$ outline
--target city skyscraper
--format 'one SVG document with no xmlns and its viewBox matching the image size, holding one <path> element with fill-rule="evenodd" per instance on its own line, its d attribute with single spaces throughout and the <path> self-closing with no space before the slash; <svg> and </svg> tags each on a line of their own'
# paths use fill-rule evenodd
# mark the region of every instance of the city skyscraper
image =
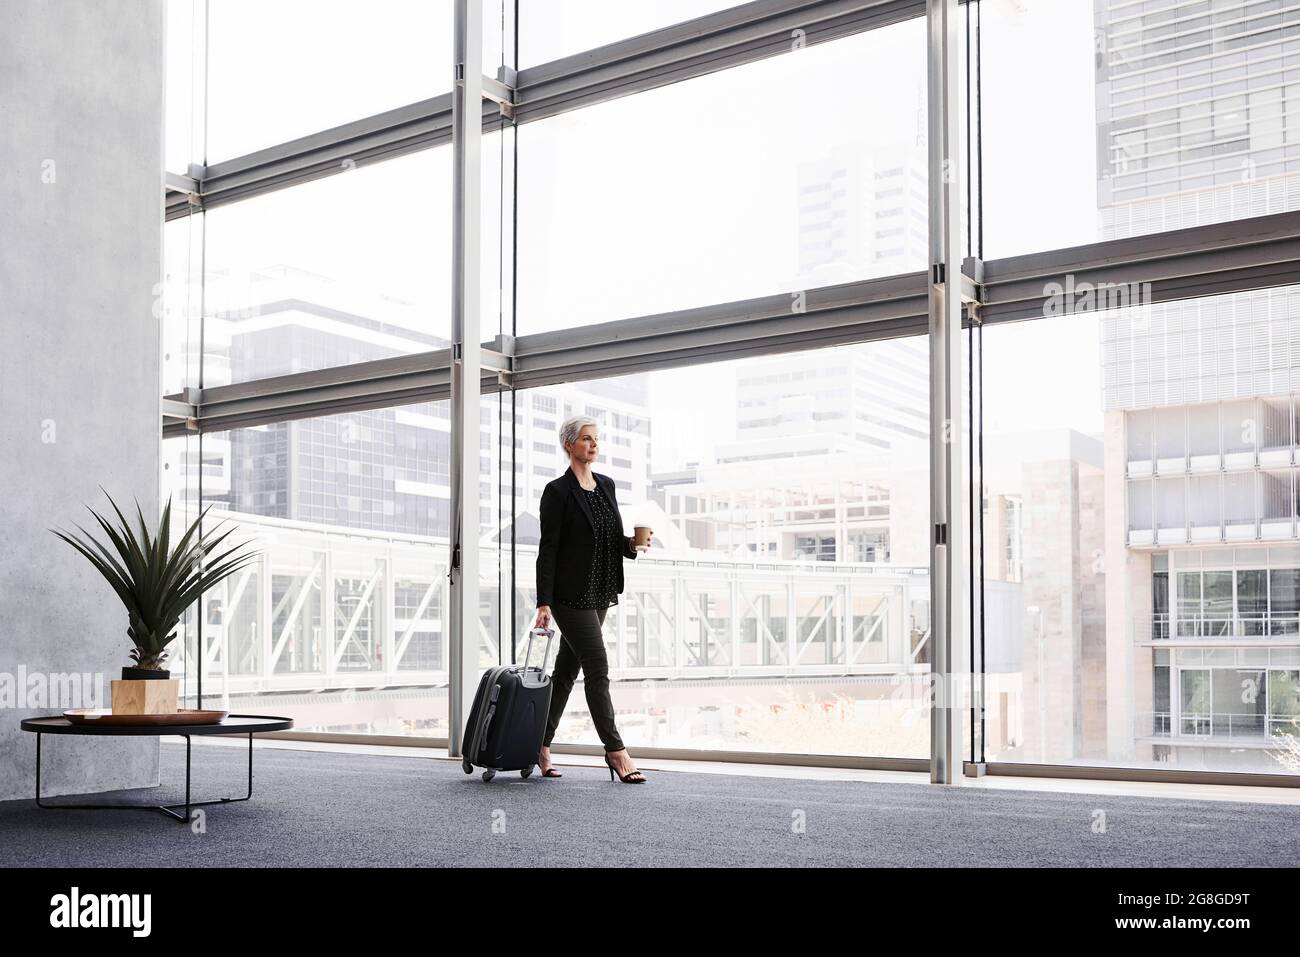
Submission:
<svg viewBox="0 0 1300 957">
<path fill-rule="evenodd" d="M 1296 524 L 1295 392 L 1300 386 L 1300 297 L 1293 286 L 1172 304 L 1146 304 L 1105 315 L 1101 320 L 1106 473 L 1123 475 L 1124 507 L 1106 513 L 1108 653 L 1132 676 L 1132 695 L 1113 685 L 1108 696 L 1112 757 L 1176 761 L 1181 766 L 1269 768 L 1270 735 L 1290 729 L 1300 698 L 1300 550 Z M 1300 209 L 1300 7 L 1246 0 L 1131 2 L 1096 0 L 1098 199 L 1104 240 Z"/>
</svg>

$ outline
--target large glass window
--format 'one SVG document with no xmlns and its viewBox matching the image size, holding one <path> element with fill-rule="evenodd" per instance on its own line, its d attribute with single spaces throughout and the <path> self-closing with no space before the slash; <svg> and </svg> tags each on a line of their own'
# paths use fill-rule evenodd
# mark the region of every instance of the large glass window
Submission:
<svg viewBox="0 0 1300 957">
<path fill-rule="evenodd" d="M 1300 568 L 1270 569 L 1269 576 L 1270 610 L 1270 633 L 1275 634 L 1300 634 Z"/>
<path fill-rule="evenodd" d="M 165 478 L 178 508 L 177 521 L 195 516 L 200 505 L 212 507 L 209 521 L 235 524 L 231 541 L 247 541 L 261 552 L 261 560 L 205 594 L 201 647 L 192 621 L 185 632 L 184 655 L 177 664 L 186 697 L 196 698 L 201 668 L 204 700 L 294 717 L 298 729 L 436 736 L 447 735 L 447 641 L 450 438 L 447 401 L 282 422 L 167 441 Z M 496 530 L 495 460 L 484 456 L 486 485 L 482 500 L 480 657 L 485 664 L 499 660 L 501 561 L 509 552 L 487 543 Z M 495 444 L 498 398 L 484 397 L 482 415 L 485 445 Z"/>
<path fill-rule="evenodd" d="M 1289 303 L 1287 289 L 1152 307 L 1166 313 L 1160 346 L 1186 361 L 1151 364 L 1137 381 L 1107 374 L 1121 360 L 1110 346 L 1134 329 L 1151 330 L 1147 309 L 1045 318 L 983 329 L 984 462 L 986 503 L 1011 490 L 1022 502 L 1023 574 L 1006 603 L 1019 611 L 1023 639 L 997 679 L 1020 709 L 1016 733 L 1001 741 L 989 732 L 986 757 L 991 761 L 1224 769 L 1283 772 L 1268 738 L 1267 668 L 1284 666 L 1299 652 L 1300 558 L 1294 547 L 1292 470 L 1262 467 L 1256 456 L 1260 403 L 1244 380 L 1233 377 L 1223 401 L 1204 401 L 1205 390 L 1222 388 L 1217 365 L 1206 363 L 1191 377 L 1202 342 L 1217 351 L 1222 340 L 1198 338 L 1195 319 L 1211 315 L 1242 355 L 1256 322 L 1252 302 Z M 1266 367 L 1253 388 L 1269 388 L 1289 372 L 1287 358 L 1251 358 Z M 995 605 L 988 593 L 996 511 L 985 505 L 985 608 Z M 1064 376 L 1055 386 L 1036 387 L 1037 375 Z M 988 622 L 985 642 L 1002 638 L 992 629 L 1009 626 Z M 1133 674 L 1117 681 L 1116 663 Z"/>
<path fill-rule="evenodd" d="M 224 0 L 208 5 L 208 160 L 215 163 L 447 92 L 452 84 L 452 5 L 421 0 L 371 0 L 363 5 L 345 0 L 281 0 L 272 4 L 255 0 Z"/>
<path fill-rule="evenodd" d="M 1275 213 L 1300 208 L 1300 154 L 1290 144 L 1300 143 L 1300 81 L 1293 62 L 1295 38 L 1300 34 L 1300 6 L 1270 2 L 1232 3 L 1215 14 L 1226 17 L 1211 30 L 1193 28 L 1206 22 L 1207 0 L 1163 0 L 1141 4 L 1117 0 L 988 0 L 981 4 L 986 254 L 999 257 Z M 1042 136 L 1041 117 L 1072 117 Z M 1051 83 L 1025 84 L 1024 76 L 1051 76 Z"/>
<path fill-rule="evenodd" d="M 653 526 L 656 546 L 625 566 L 626 589 L 607 613 L 604 629 L 620 731 L 629 745 L 924 758 L 928 751 L 928 538 L 927 351 L 922 341 L 909 339 L 722 363 L 555 386 L 519 394 L 519 407 L 531 412 L 520 426 L 518 528 L 534 527 L 543 487 L 568 467 L 567 455 L 534 453 L 534 438 L 553 437 L 554 419 L 539 425 L 539 410 L 552 404 L 599 420 L 600 457 L 594 470 L 614 478 L 626 535 L 637 522 Z M 557 742 L 598 743 L 580 681 L 569 698 Z M 514 630 L 521 635 L 535 614 L 535 546 L 520 538 L 517 583 L 527 596 Z M 866 535 L 875 545 L 864 554 L 857 545 Z"/>
<path fill-rule="evenodd" d="M 1209 735 L 1212 727 L 1211 708 L 1211 671 L 1203 670 L 1182 670 L 1181 675 L 1181 693 L 1180 734 L 1190 736 Z"/>
<path fill-rule="evenodd" d="M 443 227 L 450 210 L 450 155 L 448 150 L 429 150 L 386 162 L 360 165 L 316 181 L 214 209 L 206 214 L 205 346 L 204 383 L 208 387 L 446 348 L 450 331 L 450 231 Z"/>
<path fill-rule="evenodd" d="M 1203 634 L 1214 637 L 1223 637 L 1231 634 L 1231 625 L 1234 608 L 1233 575 L 1232 571 L 1214 570 L 1205 570 L 1203 578 L 1203 609 L 1204 621 Z"/>
<path fill-rule="evenodd" d="M 525 125 L 519 131 L 519 335 L 799 290 L 925 269 L 928 237 L 924 22 L 920 19 L 819 45 Z"/>
<path fill-rule="evenodd" d="M 1248 737 L 1263 737 L 1267 717 L 1266 702 L 1265 672 L 1261 670 L 1217 668 L 1212 670 L 1213 677 L 1212 702 L 1213 711 L 1212 734 L 1231 738 Z"/>
<path fill-rule="evenodd" d="M 163 280 L 155 290 L 154 313 L 159 322 L 162 348 L 162 394 L 173 394 L 184 388 L 199 386 L 201 349 L 203 289 L 202 258 L 203 213 L 167 222 L 163 229 Z"/>
<path fill-rule="evenodd" d="M 1261 569 L 1243 569 L 1236 572 L 1237 607 L 1242 633 L 1247 636 L 1259 636 L 1267 633 L 1268 597 L 1268 587 L 1267 572 Z"/>
<path fill-rule="evenodd" d="M 1300 671 L 1289 669 L 1270 671 L 1268 688 L 1270 725 L 1269 732 L 1273 735 L 1300 735 Z"/>
<path fill-rule="evenodd" d="M 656 547 L 626 567 L 627 586 L 604 624 L 620 725 L 630 745 L 923 758 L 929 753 L 930 584 L 929 350 L 923 337 L 664 368 L 643 357 L 603 379 L 580 367 L 545 385 L 482 397 L 476 527 L 482 577 L 476 655 L 481 667 L 513 659 L 534 613 L 540 491 L 568 465 L 556 432 L 578 412 L 600 423 L 599 470 L 614 479 L 625 522 L 654 525 Z M 982 342 L 978 434 L 983 465 L 981 595 L 984 758 L 992 761 L 1279 771 L 1268 740 L 1293 721 L 1300 654 L 1300 549 L 1292 360 L 1300 286 L 986 327 L 966 340 Z M 765 296 L 790 296 L 793 315 L 804 290 L 926 270 L 929 191 L 924 17 L 765 58 L 485 135 L 482 152 L 480 340 L 566 331 L 563 347 L 625 342 L 580 334 L 601 323 Z M 187 690 L 293 715 L 304 728 L 434 735 L 447 734 L 450 403 L 431 402 L 277 422 L 167 441 L 165 484 L 178 496 L 177 522 L 209 503 L 263 548 L 262 560 L 205 597 L 185 622 L 179 670 Z M 981 254 L 990 259 L 1293 209 L 1300 200 L 1300 79 L 1289 59 L 1300 39 L 1300 12 L 1253 0 L 1205 25 L 1204 0 L 986 0 L 981 6 L 983 83 L 982 128 Z M 443 349 L 451 336 L 451 149 L 436 147 L 254 196 L 165 226 L 163 390 L 242 383 Z M 215 163 L 451 90 L 451 7 L 395 0 L 366 8 L 222 0 L 204 34 L 197 7 L 181 0 L 171 24 L 168 167 L 206 158 Z M 526 69 L 730 6 L 729 0 L 677 0 L 649 5 L 523 1 L 484 3 L 484 73 L 514 62 Z M 597 743 L 580 686 L 569 699 L 557 741 Z"/>
</svg>

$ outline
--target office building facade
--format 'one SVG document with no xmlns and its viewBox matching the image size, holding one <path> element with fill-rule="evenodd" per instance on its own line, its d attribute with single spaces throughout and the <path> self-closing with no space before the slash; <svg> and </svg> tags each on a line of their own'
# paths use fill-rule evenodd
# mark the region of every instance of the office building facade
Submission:
<svg viewBox="0 0 1300 957">
<path fill-rule="evenodd" d="M 1101 319 L 1107 472 L 1123 494 L 1107 500 L 1108 652 L 1120 666 L 1120 681 L 1109 689 L 1112 758 L 1163 761 L 1189 767 L 1277 770 L 1269 754 L 1300 712 L 1300 558 L 1297 518 L 1295 392 L 1300 389 L 1300 289 L 1284 287 L 1175 303 L 1146 303 L 1115 311 Z M 1300 8 L 1288 4 L 1217 0 L 1201 3 L 1096 1 L 1098 198 L 1103 239 L 1113 239 L 1300 209 Z"/>
</svg>

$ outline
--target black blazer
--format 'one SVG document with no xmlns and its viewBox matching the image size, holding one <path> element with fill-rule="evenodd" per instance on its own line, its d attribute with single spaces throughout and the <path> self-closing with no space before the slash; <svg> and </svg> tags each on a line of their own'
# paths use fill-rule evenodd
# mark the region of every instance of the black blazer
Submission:
<svg viewBox="0 0 1300 957">
<path fill-rule="evenodd" d="M 544 487 L 540 507 L 540 540 L 536 568 L 537 606 L 551 605 L 558 595 L 573 599 L 584 592 L 592 569 L 595 544 L 594 516 L 571 467 Z M 620 530 L 621 552 L 625 558 L 635 559 L 638 554 L 633 547 L 631 537 L 621 534 L 622 520 L 616 500 L 614 480 L 607 476 L 593 472 L 593 476 L 611 504 Z M 624 588 L 623 565 L 618 563 L 617 589 L 620 594 Z"/>
</svg>

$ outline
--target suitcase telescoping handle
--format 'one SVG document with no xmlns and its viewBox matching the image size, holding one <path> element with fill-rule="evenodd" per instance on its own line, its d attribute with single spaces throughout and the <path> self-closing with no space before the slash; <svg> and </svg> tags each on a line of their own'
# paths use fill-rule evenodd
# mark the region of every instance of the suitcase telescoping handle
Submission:
<svg viewBox="0 0 1300 957">
<path fill-rule="evenodd" d="M 523 663 L 526 671 L 531 657 L 531 648 L 534 635 L 539 634 L 545 634 L 547 638 L 546 646 L 543 658 L 540 667 L 540 671 L 545 674 L 546 665 L 549 659 L 549 654 L 552 641 L 555 633 L 553 629 L 549 628 L 533 628 L 529 630 L 524 659 Z"/>
</svg>

